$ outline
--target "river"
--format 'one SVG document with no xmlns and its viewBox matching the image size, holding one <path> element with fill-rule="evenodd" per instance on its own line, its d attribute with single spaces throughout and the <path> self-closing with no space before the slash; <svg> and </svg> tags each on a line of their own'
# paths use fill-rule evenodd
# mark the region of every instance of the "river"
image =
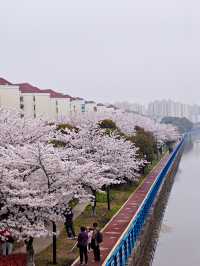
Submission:
<svg viewBox="0 0 200 266">
<path fill-rule="evenodd" d="M 198 142 L 198 138 L 194 138 L 192 142 L 187 145 L 183 154 L 170 195 L 162 223 L 158 241 L 153 260 L 149 265 L 158 266 L 190 266 L 188 265 L 196 266 L 200 266 L 200 249 L 199 245 L 200 241 L 200 206 L 199 208 L 200 200 L 200 142 Z"/>
</svg>

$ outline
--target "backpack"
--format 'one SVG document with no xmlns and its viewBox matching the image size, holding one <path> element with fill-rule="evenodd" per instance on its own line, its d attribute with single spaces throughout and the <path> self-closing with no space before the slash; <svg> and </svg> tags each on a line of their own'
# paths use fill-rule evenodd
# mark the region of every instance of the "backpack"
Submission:
<svg viewBox="0 0 200 266">
<path fill-rule="evenodd" d="M 98 230 L 96 235 L 96 239 L 97 243 L 102 243 L 103 241 L 103 237 L 102 233 Z"/>
</svg>

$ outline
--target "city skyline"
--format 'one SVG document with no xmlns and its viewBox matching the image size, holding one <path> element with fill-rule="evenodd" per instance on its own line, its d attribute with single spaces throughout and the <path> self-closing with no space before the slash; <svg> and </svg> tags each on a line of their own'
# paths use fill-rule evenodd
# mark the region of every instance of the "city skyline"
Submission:
<svg viewBox="0 0 200 266">
<path fill-rule="evenodd" d="M 84 95 L 83 93 L 78 95 L 73 92 L 73 90 L 67 89 L 57 88 L 53 88 L 53 86 L 47 87 L 47 85 L 40 86 L 41 82 L 39 81 L 35 83 L 33 83 L 25 78 L 17 79 L 18 80 L 8 78 L 8 75 L 6 76 L 0 74 L 0 78 L 10 81 L 11 79 L 13 84 L 24 83 L 30 84 L 37 87 L 47 89 L 52 88 L 60 93 L 67 94 L 73 97 L 80 97 L 84 99 L 101 103 L 101 102 L 105 104 L 110 104 L 121 103 L 125 102 L 133 104 L 137 104 L 145 106 L 147 108 L 150 103 L 156 101 L 171 101 L 183 104 L 192 105 L 196 105 L 200 106 L 200 100 L 198 105 L 198 103 L 191 103 L 188 101 L 182 101 L 179 99 L 174 99 L 171 97 L 167 97 L 165 98 L 162 96 L 150 99 L 150 100 L 145 101 L 134 99 L 128 99 L 122 100 L 119 98 L 116 100 L 112 100 L 112 98 L 109 102 L 105 97 L 102 101 L 95 98 L 97 97 L 92 98 L 87 96 L 86 94 Z"/>
<path fill-rule="evenodd" d="M 146 107 L 144 108 L 148 108 L 148 105 L 154 102 L 158 101 L 171 101 L 177 103 L 189 105 L 193 106 L 196 105 L 200 106 L 200 104 L 192 104 L 188 102 L 182 102 L 178 100 L 175 100 L 171 98 L 166 98 L 160 97 L 162 98 L 158 98 L 152 99 L 152 100 L 145 103 L 146 102 L 137 101 L 133 99 L 133 101 L 126 100 L 124 101 L 120 101 L 119 99 L 116 101 L 109 101 L 111 102 L 106 101 L 106 100 L 101 103 L 106 104 L 108 104 L 106 105 L 118 103 L 120 104 L 125 103 L 132 104 L 136 104 Z M 37 89 L 50 90 L 50 89 L 45 86 L 41 87 L 37 86 L 36 84 L 32 84 L 32 83 L 26 80 L 26 82 L 23 81 L 26 79 L 19 80 L 14 82 L 12 79 L 12 82 L 2 75 L 0 75 L 0 85 L 4 84 L 4 83 L 16 85 L 19 84 L 27 84 L 28 87 L 31 86 L 35 87 Z M 100 103 L 101 102 L 95 99 L 89 99 L 87 95 L 76 95 L 73 93 L 69 94 L 68 92 L 70 91 L 63 91 L 56 88 L 53 89 L 59 93 L 63 93 L 68 95 L 73 98 L 74 97 L 79 97 L 87 101 L 94 101 L 98 103 Z M 1 79 L 4 82 L 1 84 Z M 42 89 L 45 87 L 47 89 Z"/>
<path fill-rule="evenodd" d="M 195 123 L 200 121 L 200 105 L 191 105 L 168 99 L 150 101 L 147 106 L 136 102 L 117 102 L 113 104 L 106 102 L 101 103 L 92 100 L 88 100 L 87 96 L 83 98 L 78 95 L 72 95 L 60 93 L 59 91 L 50 89 L 45 89 L 37 87 L 33 84 L 27 83 L 14 83 L 0 76 L 0 107 L 14 108 L 23 112 L 23 114 L 35 118 L 41 115 L 47 117 L 53 117 L 58 119 L 60 117 L 67 116 L 72 113 L 98 112 L 102 113 L 106 113 L 112 110 L 113 112 L 124 111 L 129 111 L 148 116 L 154 119 L 159 120 L 165 117 L 185 117 Z"/>
</svg>

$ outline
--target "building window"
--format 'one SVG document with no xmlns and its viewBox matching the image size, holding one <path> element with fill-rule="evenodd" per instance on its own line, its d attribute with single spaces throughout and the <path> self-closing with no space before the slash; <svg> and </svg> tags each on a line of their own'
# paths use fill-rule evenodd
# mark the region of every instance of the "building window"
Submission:
<svg viewBox="0 0 200 266">
<path fill-rule="evenodd" d="M 81 107 L 81 112 L 85 112 L 85 104 L 82 104 Z"/>
</svg>

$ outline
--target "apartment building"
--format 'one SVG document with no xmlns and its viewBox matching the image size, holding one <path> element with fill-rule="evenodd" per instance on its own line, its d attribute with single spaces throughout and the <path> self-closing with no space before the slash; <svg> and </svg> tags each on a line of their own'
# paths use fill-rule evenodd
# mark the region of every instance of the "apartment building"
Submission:
<svg viewBox="0 0 200 266">
<path fill-rule="evenodd" d="M 49 120 L 61 119 L 64 117 L 74 113 L 78 114 L 92 112 L 100 112 L 104 113 L 109 112 L 116 112 L 119 110 L 113 105 L 96 104 L 94 101 L 86 101 L 82 98 L 78 97 L 71 97 L 70 95 L 66 95 L 50 89 L 41 89 L 28 83 L 22 83 L 14 84 L 0 77 L 0 107 L 4 107 L 19 110 L 23 112 L 25 116 L 32 118 L 42 117 Z"/>
<path fill-rule="evenodd" d="M 110 110 L 106 107 L 107 106 L 101 103 L 98 103 L 97 106 L 97 112 L 102 113 L 106 113 Z"/>
<path fill-rule="evenodd" d="M 152 102 L 148 105 L 148 114 L 154 118 L 159 119 L 160 119 L 167 116 L 176 117 L 185 117 L 189 119 L 194 122 L 196 122 L 199 118 L 200 111 L 198 107 L 199 106 L 192 106 L 187 104 L 179 103 L 181 102 L 176 102 L 169 100 L 164 100 L 160 101 L 156 101 Z"/>
<path fill-rule="evenodd" d="M 66 116 L 70 114 L 71 102 L 70 103 L 71 98 L 70 96 L 62 94 L 50 89 L 46 89 L 48 90 L 40 90 L 44 93 L 48 93 L 50 97 L 49 98 L 49 118 L 54 119 L 59 119 Z"/>
<path fill-rule="evenodd" d="M 115 106 L 111 104 L 109 105 L 106 106 L 106 107 L 109 112 L 116 112 L 120 109 Z"/>
<path fill-rule="evenodd" d="M 85 101 L 85 112 L 97 112 L 97 104 L 93 101 Z"/>
<path fill-rule="evenodd" d="M 23 111 L 25 116 L 32 118 L 41 117 L 47 119 L 50 117 L 49 110 L 49 97 L 50 97 L 49 93 L 44 93 L 38 88 L 28 83 L 20 83 L 22 84 L 18 84 L 20 93 L 20 107 L 21 111 Z"/>
<path fill-rule="evenodd" d="M 137 103 L 130 103 L 128 106 L 128 111 L 130 111 L 140 114 L 144 115 L 146 113 L 145 106 L 141 104 Z"/>
<path fill-rule="evenodd" d="M 14 109 L 20 109 L 20 95 L 19 86 L 7 85 L 0 85 L 0 107 L 2 107 Z"/>
<path fill-rule="evenodd" d="M 71 98 L 71 106 L 70 104 L 71 113 L 79 114 L 81 113 L 85 113 L 85 100 L 82 98 L 77 97 L 75 98 Z"/>
</svg>

